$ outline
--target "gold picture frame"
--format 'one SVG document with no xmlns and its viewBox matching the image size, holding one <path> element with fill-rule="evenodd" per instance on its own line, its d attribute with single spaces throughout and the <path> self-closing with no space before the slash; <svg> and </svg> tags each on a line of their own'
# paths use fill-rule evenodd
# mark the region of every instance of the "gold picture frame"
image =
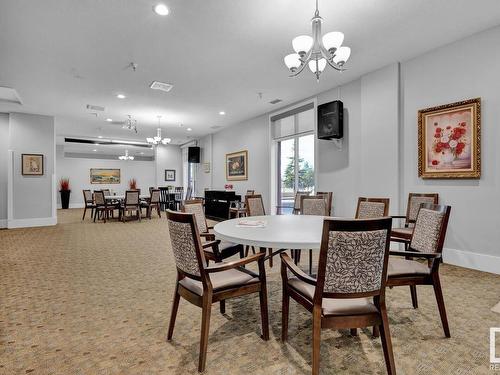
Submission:
<svg viewBox="0 0 500 375">
<path fill-rule="evenodd" d="M 21 154 L 21 174 L 24 176 L 40 176 L 44 175 L 44 154 Z"/>
<path fill-rule="evenodd" d="M 121 173 L 120 169 L 106 168 L 90 168 L 90 184 L 120 184 L 121 180 Z"/>
<path fill-rule="evenodd" d="M 237 181 L 248 180 L 248 150 L 244 150 L 240 151 L 226 154 L 226 181 Z"/>
<path fill-rule="evenodd" d="M 467 100 L 424 109 L 418 111 L 418 176 L 424 179 L 479 179 L 481 175 L 481 98 L 475 98 Z"/>
</svg>

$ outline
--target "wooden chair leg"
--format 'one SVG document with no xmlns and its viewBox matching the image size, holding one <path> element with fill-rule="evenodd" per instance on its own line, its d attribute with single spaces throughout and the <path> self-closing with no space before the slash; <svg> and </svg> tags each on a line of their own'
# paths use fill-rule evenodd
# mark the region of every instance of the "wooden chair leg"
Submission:
<svg viewBox="0 0 500 375">
<path fill-rule="evenodd" d="M 225 300 L 221 300 L 220 303 L 220 312 L 221 314 L 225 314 L 226 310 L 226 305 Z"/>
<path fill-rule="evenodd" d="M 87 207 L 86 208 L 85 206 L 83 215 L 82 220 L 86 219 L 85 218 Z"/>
<path fill-rule="evenodd" d="M 312 249 L 309 249 L 309 273 L 311 276 L 312 272 Z"/>
<path fill-rule="evenodd" d="M 380 331 L 379 326 L 373 326 L 373 337 L 379 337 L 380 335 Z"/>
<path fill-rule="evenodd" d="M 267 285 L 266 278 L 264 261 L 262 259 L 258 264 L 259 271 L 260 285 L 261 288 L 259 293 L 260 305 L 261 318 L 262 330 L 262 337 L 264 341 L 269 341 L 269 319 L 267 299 Z M 259 250 L 265 254 L 266 250 L 264 247 Z"/>
<path fill-rule="evenodd" d="M 198 371 L 202 373 L 205 369 L 207 353 L 208 338 L 209 332 L 210 319 L 211 311 L 211 300 L 212 296 L 207 294 L 203 299 L 202 316 L 201 334 L 200 345 L 199 362 Z"/>
<path fill-rule="evenodd" d="M 441 320 L 443 328 L 445 335 L 445 337 L 449 338 L 451 337 L 448 323 L 444 300 L 441 286 L 439 276 L 437 272 L 435 272 L 432 278 L 433 282 L 433 286 L 437 302 Z"/>
<path fill-rule="evenodd" d="M 380 326 L 380 333 L 381 339 L 387 370 L 388 375 L 395 375 L 396 371 L 392 347 L 392 343 L 390 334 L 389 325 L 386 308 L 385 305 L 381 307 L 381 315 L 382 323 Z"/>
<path fill-rule="evenodd" d="M 269 264 L 271 268 L 273 267 L 273 263 L 272 250 L 271 248 L 268 249 L 269 253 Z"/>
<path fill-rule="evenodd" d="M 168 332 L 167 336 L 167 340 L 171 341 L 173 334 L 174 328 L 177 314 L 180 298 L 180 296 L 177 291 L 177 285 L 174 293 L 174 297 L 172 307 L 170 320 Z"/>
<path fill-rule="evenodd" d="M 247 257 L 249 253 L 250 247 L 251 246 L 247 245 L 245 247 L 245 257 Z"/>
<path fill-rule="evenodd" d="M 412 302 L 413 308 L 416 309 L 418 308 L 418 304 L 417 291 L 416 285 L 410 285 L 410 290 Z"/>
<path fill-rule="evenodd" d="M 313 323 L 312 354 L 312 375 L 319 375 L 320 352 L 321 334 L 321 309 L 314 309 L 318 311 L 313 311 Z"/>
<path fill-rule="evenodd" d="M 288 330 L 289 312 L 289 308 L 290 298 L 287 292 L 286 286 L 285 285 L 283 286 L 282 297 L 282 341 L 287 341 L 288 337 Z"/>
<path fill-rule="evenodd" d="M 358 336 L 358 333 L 357 328 L 351 328 L 350 331 L 351 336 Z"/>
</svg>

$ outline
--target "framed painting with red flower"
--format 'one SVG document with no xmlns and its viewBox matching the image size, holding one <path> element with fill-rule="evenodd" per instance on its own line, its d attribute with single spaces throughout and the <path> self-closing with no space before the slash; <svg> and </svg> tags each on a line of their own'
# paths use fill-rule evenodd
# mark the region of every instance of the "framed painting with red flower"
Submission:
<svg viewBox="0 0 500 375">
<path fill-rule="evenodd" d="M 468 100 L 420 110 L 418 114 L 418 167 L 419 177 L 441 179 L 480 178 L 481 171 L 480 146 L 480 98 Z"/>
</svg>

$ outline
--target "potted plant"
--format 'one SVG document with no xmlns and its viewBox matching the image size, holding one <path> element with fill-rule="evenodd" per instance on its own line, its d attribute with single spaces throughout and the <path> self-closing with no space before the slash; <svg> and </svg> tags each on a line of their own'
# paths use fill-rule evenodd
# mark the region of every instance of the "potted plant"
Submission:
<svg viewBox="0 0 500 375">
<path fill-rule="evenodd" d="M 60 189 L 61 203 L 62 209 L 67 209 L 69 208 L 69 204 L 70 196 L 71 191 L 69 187 L 69 178 L 61 178 L 59 183 Z"/>
<path fill-rule="evenodd" d="M 129 180 L 129 189 L 132 190 L 137 190 L 137 180 L 134 178 L 133 178 Z"/>
</svg>

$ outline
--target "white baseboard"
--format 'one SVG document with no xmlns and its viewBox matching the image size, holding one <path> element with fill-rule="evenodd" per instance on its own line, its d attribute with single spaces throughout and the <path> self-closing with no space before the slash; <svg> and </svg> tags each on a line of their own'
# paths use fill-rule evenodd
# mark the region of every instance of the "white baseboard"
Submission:
<svg viewBox="0 0 500 375">
<path fill-rule="evenodd" d="M 467 251 L 445 248 L 443 251 L 443 258 L 444 262 L 450 264 L 458 266 L 477 270 L 496 274 L 500 274 L 500 257 L 478 253 L 475 253 Z"/>
<path fill-rule="evenodd" d="M 0 219 L 0 229 L 3 228 L 7 228 L 7 219 Z"/>
<path fill-rule="evenodd" d="M 75 208 L 83 208 L 85 207 L 84 203 L 70 203 L 69 206 L 70 209 Z M 57 204 L 57 209 L 62 209 L 61 204 Z"/>
<path fill-rule="evenodd" d="M 11 229 L 12 228 L 38 227 L 41 226 L 52 226 L 57 224 L 57 217 L 47 217 L 45 218 L 40 218 L 18 219 L 12 219 L 7 221 L 7 228 Z"/>
</svg>

